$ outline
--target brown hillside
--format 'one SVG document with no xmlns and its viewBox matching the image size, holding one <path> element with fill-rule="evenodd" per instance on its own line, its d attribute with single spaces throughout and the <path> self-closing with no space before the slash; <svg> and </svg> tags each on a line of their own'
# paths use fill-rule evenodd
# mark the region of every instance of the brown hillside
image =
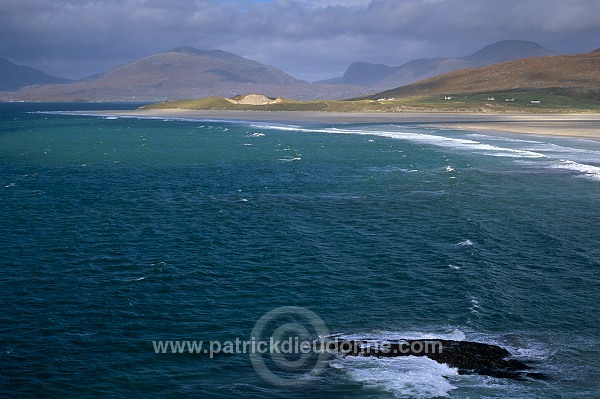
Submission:
<svg viewBox="0 0 600 399">
<path fill-rule="evenodd" d="M 379 93 L 368 98 L 395 97 L 428 96 L 451 94 L 455 95 L 494 92 L 527 91 L 534 91 L 581 96 L 600 95 L 600 52 L 596 52 L 562 56 L 528 58 L 477 68 L 464 69 L 452 72 L 405 86 Z"/>
<path fill-rule="evenodd" d="M 179 99 L 198 98 L 210 96 L 229 97 L 244 93 L 258 92 L 274 97 L 283 97 L 295 99 L 342 98 L 367 94 L 367 89 L 353 86 L 331 85 L 315 85 L 295 78 L 273 67 L 233 54 L 217 50 L 199 50 L 189 47 L 180 47 L 167 52 L 151 55 L 140 60 L 116 67 L 94 78 L 66 84 L 28 86 L 15 93 L 7 93 L 5 98 L 13 100 L 62 100 L 141 101 L 157 101 Z M 5 97 L 0 92 L 0 100 Z"/>
</svg>

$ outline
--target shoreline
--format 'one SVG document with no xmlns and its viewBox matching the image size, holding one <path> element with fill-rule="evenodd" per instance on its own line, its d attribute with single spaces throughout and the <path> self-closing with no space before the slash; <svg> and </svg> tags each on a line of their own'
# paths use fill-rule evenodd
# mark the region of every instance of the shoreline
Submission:
<svg viewBox="0 0 600 399">
<path fill-rule="evenodd" d="M 113 116 L 196 119 L 205 119 L 235 121 L 263 121 L 287 123 L 321 123 L 344 124 L 379 123 L 389 123 L 408 124 L 418 126 L 474 131 L 488 131 L 508 133 L 576 137 L 590 139 L 600 139 L 600 114 L 495 114 L 473 113 L 432 113 L 347 113 L 325 112 L 287 111 L 267 111 L 197 110 L 165 109 L 163 110 L 103 111 L 86 111 L 80 113 Z"/>
</svg>

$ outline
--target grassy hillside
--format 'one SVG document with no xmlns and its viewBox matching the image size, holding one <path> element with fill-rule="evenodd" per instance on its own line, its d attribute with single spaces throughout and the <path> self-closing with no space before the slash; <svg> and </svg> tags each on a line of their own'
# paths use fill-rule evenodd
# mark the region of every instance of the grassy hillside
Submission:
<svg viewBox="0 0 600 399">
<path fill-rule="evenodd" d="M 263 105 L 256 105 L 234 104 L 223 98 L 212 97 L 196 100 L 171 101 L 148 105 L 141 108 L 146 110 L 159 109 L 218 110 L 296 111 L 331 112 L 500 112 L 547 113 L 562 112 L 600 112 L 600 101 L 594 98 L 585 98 L 530 91 L 511 91 L 509 92 L 496 92 L 476 93 L 457 96 L 450 100 L 445 100 L 443 96 L 417 96 L 401 98 L 390 100 L 377 100 L 369 99 L 340 101 L 328 100 L 321 100 L 304 102 L 288 100 L 283 100 L 278 103 Z M 514 98 L 515 102 L 505 102 L 504 98 Z M 496 101 L 483 101 L 489 97 L 494 97 Z M 531 104 L 530 100 L 539 100 L 540 104 Z"/>
<path fill-rule="evenodd" d="M 376 101 L 372 100 L 339 101 L 333 100 L 325 100 L 303 101 L 283 100 L 277 103 L 262 105 L 234 104 L 223 98 L 213 97 L 208 97 L 203 99 L 193 100 L 170 101 L 154 104 L 146 105 L 141 109 L 179 109 L 202 110 L 250 110 L 273 111 L 303 111 L 326 112 L 359 112 L 367 110 L 375 111 L 384 109 L 383 105 Z"/>
<path fill-rule="evenodd" d="M 584 99 L 600 98 L 600 52 L 588 53 L 562 56 L 530 58 L 471 69 L 465 69 L 445 74 L 409 85 L 382 92 L 368 97 L 374 99 L 384 97 L 402 98 L 407 97 L 431 97 L 449 95 L 464 97 L 468 95 L 481 94 L 504 93 L 508 94 L 526 92 L 541 93 L 534 97 L 542 95 L 565 96 Z"/>
</svg>

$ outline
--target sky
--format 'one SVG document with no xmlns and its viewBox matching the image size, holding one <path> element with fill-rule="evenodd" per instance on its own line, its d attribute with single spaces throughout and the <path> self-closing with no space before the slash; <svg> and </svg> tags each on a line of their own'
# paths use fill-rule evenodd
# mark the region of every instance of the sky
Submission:
<svg viewBox="0 0 600 399">
<path fill-rule="evenodd" d="M 0 56 L 19 64 L 35 67 L 57 76 L 79 79 L 137 59 L 184 45 L 204 50 L 219 49 L 274 66 L 297 78 L 312 81 L 340 76 L 352 62 L 361 61 L 395 66 L 419 58 L 466 56 L 489 44 L 506 39 L 531 40 L 561 54 L 591 51 L 600 47 L 600 0 L 217 0 L 0 0 Z"/>
</svg>

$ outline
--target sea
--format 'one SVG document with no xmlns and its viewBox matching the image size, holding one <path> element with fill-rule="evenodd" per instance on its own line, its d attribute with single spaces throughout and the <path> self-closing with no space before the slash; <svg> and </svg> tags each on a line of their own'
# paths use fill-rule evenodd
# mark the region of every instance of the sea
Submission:
<svg viewBox="0 0 600 399">
<path fill-rule="evenodd" d="M 344 124 L 123 117 L 88 110 L 134 109 L 137 104 L 2 103 L 0 115 L 0 398 L 419 398 L 600 398 L 600 140 L 453 130 L 398 123 L 374 124 Z M 517 380 L 462 373 L 454 367 L 417 356 L 382 358 L 286 352 L 275 344 L 293 336 L 309 342 L 326 337 L 349 337 L 382 340 L 421 338 L 476 341 L 501 346 L 546 378 Z"/>
</svg>

